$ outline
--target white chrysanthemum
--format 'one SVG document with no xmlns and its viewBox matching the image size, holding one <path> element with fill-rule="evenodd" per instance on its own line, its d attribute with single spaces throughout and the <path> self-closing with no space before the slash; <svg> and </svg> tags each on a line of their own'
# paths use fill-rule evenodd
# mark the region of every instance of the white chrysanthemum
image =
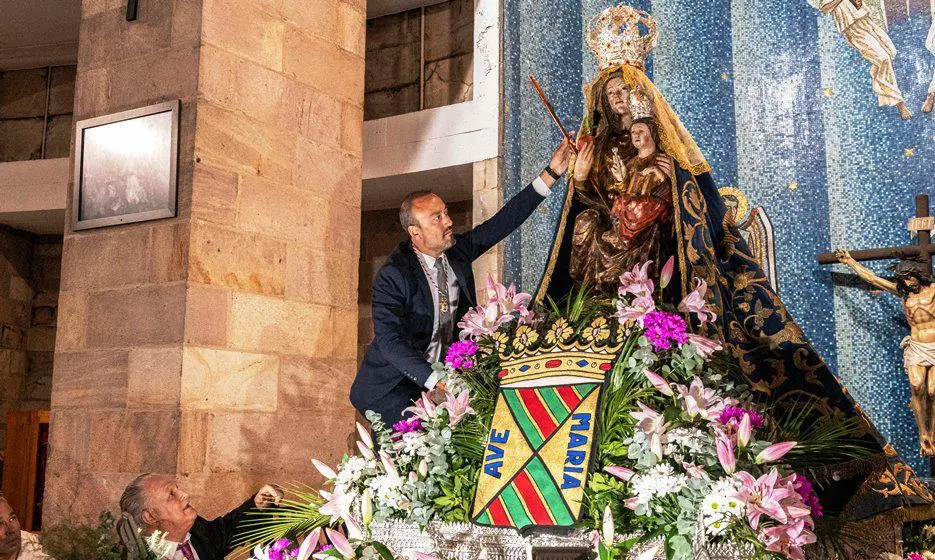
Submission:
<svg viewBox="0 0 935 560">
<path fill-rule="evenodd" d="M 661 463 L 652 467 L 642 474 L 634 476 L 631 480 L 631 487 L 636 496 L 638 505 L 648 503 L 652 498 L 680 492 L 688 480 L 685 474 L 676 474 L 672 466 L 667 463 Z"/>
<path fill-rule="evenodd" d="M 394 446 L 396 450 L 411 457 L 424 456 L 426 453 L 426 439 L 425 432 L 408 432 L 402 434 L 402 438 Z"/>
<path fill-rule="evenodd" d="M 732 496 L 738 489 L 740 482 L 732 477 L 724 477 L 713 484 L 711 492 L 703 499 L 701 507 L 701 513 L 706 533 L 713 536 L 722 534 L 733 519 L 745 515 L 744 503 Z"/>
<path fill-rule="evenodd" d="M 402 479 L 385 474 L 373 478 L 369 481 L 369 485 L 374 495 L 374 501 L 376 506 L 381 509 L 401 509 L 406 500 L 405 496 L 402 492 Z"/>
<path fill-rule="evenodd" d="M 364 470 L 373 467 L 373 461 L 369 461 L 359 456 L 350 456 L 343 464 L 339 470 L 335 481 L 335 485 L 347 488 L 358 482 L 362 477 Z"/>
<path fill-rule="evenodd" d="M 669 431 L 665 434 L 666 442 L 664 453 L 668 456 L 677 454 L 692 457 L 704 452 L 706 446 L 709 442 L 710 437 L 702 430 L 690 427 L 688 428 L 675 428 Z"/>
</svg>

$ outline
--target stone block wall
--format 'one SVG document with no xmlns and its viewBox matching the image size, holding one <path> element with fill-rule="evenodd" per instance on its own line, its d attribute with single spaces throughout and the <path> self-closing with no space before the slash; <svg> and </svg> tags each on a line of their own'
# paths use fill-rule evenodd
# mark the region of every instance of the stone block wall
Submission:
<svg viewBox="0 0 935 560">
<path fill-rule="evenodd" d="M 29 278 L 33 245 L 28 235 L 5 227 L 0 227 L 0 452 L 4 450 L 4 445 L 8 412 L 19 410 L 23 383 L 26 377 L 28 367 L 27 344 L 30 321 L 32 293 Z"/>
<path fill-rule="evenodd" d="M 58 298 L 61 245 L 61 238 L 54 236 L 35 236 L 26 232 L 0 227 L 0 458 L 4 452 L 7 412 L 33 410 L 48 410 L 50 406 L 57 303 Z"/>
<path fill-rule="evenodd" d="M 367 22 L 365 97 L 365 120 L 374 119 L 467 101 L 472 98 L 473 84 L 473 58 L 474 0 L 450 0 L 424 8 L 420 8 L 372 19 Z"/>
<path fill-rule="evenodd" d="M 309 457 L 335 462 L 346 449 L 354 415 L 346 394 L 355 370 L 357 324 L 356 283 L 360 228 L 360 171 L 363 113 L 364 6 L 357 0 L 278 1 L 176 0 L 141 2 L 138 22 L 124 22 L 125 3 L 108 1 L 83 3 L 74 118 L 78 119 L 180 98 L 179 209 L 177 218 L 65 234 L 52 401 L 53 416 L 45 520 L 95 516 L 102 509 L 113 509 L 126 483 L 145 470 L 176 474 L 203 514 L 213 516 L 240 502 L 263 482 L 319 481 Z"/>
</svg>

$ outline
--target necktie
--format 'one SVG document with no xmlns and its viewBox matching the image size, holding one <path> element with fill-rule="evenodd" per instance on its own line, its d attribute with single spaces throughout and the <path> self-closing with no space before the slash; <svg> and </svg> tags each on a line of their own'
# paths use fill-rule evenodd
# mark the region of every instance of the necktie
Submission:
<svg viewBox="0 0 935 560">
<path fill-rule="evenodd" d="M 183 556 L 186 560 L 195 560 L 195 558 L 190 542 L 185 542 L 178 547 L 178 550 Z"/>
<path fill-rule="evenodd" d="M 435 262 L 435 267 L 437 271 L 437 282 L 439 307 L 438 310 L 438 338 L 442 347 L 442 352 L 441 356 L 444 357 L 448 346 L 450 345 L 453 327 L 453 318 L 449 300 L 447 268 L 444 257 L 439 257 Z"/>
</svg>

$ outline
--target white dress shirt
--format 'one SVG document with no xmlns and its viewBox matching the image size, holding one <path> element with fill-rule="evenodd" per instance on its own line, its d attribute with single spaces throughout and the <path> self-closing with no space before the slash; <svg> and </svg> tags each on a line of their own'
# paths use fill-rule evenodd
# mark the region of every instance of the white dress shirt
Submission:
<svg viewBox="0 0 935 560">
<path fill-rule="evenodd" d="M 438 308 L 439 304 L 439 293 L 436 287 L 437 281 L 437 272 L 435 268 L 435 263 L 437 259 L 421 252 L 414 248 L 417 258 L 421 260 L 432 295 L 434 312 L 432 336 L 429 345 L 424 354 L 424 359 L 430 364 L 441 361 L 446 357 L 441 355 L 443 349 L 441 342 L 436 337 L 439 324 Z M 447 259 L 443 254 L 438 258 L 444 258 L 447 274 L 449 302 L 449 307 L 454 321 L 459 299 L 459 287 L 456 276 Z M 543 197 L 547 197 L 551 194 L 551 190 L 538 175 L 532 183 L 534 189 Z M 434 388 L 438 381 L 438 374 L 433 372 L 425 382 L 425 387 L 430 390 Z M 457 325 L 453 323 L 453 337 L 457 330 Z"/>
<path fill-rule="evenodd" d="M 200 560 L 197 552 L 194 548 L 190 541 L 191 537 L 190 533 L 187 533 L 183 541 L 176 544 L 175 552 L 171 555 L 165 558 L 164 560 L 187 560 L 183 554 L 179 549 L 184 543 L 189 543 L 191 549 L 192 555 L 196 560 Z"/>
</svg>

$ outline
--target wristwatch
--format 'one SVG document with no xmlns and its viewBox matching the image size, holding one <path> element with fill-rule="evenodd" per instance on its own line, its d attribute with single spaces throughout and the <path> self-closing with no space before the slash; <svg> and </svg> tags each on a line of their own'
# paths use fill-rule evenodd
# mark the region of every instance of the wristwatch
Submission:
<svg viewBox="0 0 935 560">
<path fill-rule="evenodd" d="M 545 172 L 549 175 L 555 180 L 559 180 L 561 176 L 554 170 L 549 166 L 551 165 L 547 165 L 544 169 Z"/>
</svg>

